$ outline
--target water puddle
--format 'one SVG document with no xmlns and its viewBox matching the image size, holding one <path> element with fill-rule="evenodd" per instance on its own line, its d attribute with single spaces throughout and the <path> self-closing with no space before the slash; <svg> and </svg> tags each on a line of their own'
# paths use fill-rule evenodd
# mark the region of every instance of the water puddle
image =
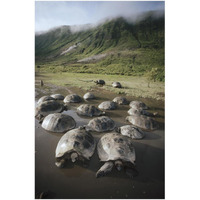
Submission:
<svg viewBox="0 0 200 200">
<path fill-rule="evenodd" d="M 112 198 L 117 199 L 121 198 L 122 199 L 128 198 L 133 199 L 160 198 L 164 198 L 164 104 L 165 103 L 149 99 L 140 99 L 150 107 L 152 112 L 156 111 L 160 115 L 155 119 L 161 123 L 160 129 L 152 132 L 146 132 L 146 137 L 142 140 L 135 141 L 136 157 L 137 157 L 136 162 L 139 175 L 132 179 L 128 178 L 124 171 L 119 172 L 114 169 L 111 173 L 104 177 L 96 179 L 95 174 L 102 164 L 99 159 L 96 151 L 91 159 L 88 167 L 84 168 L 81 163 L 72 164 L 70 161 L 65 168 L 60 169 L 55 166 L 55 150 L 59 140 L 63 134 L 55 133 L 51 133 L 44 130 L 36 119 L 35 122 L 35 191 L 36 197 L 43 192 L 46 192 L 44 197 L 48 199 L 56 198 L 57 199 L 82 199 L 99 198 L 108 199 Z M 98 98 L 94 100 L 77 104 L 69 104 L 69 109 L 63 112 L 73 117 L 77 122 L 76 127 L 87 124 L 91 118 L 87 117 L 83 117 L 76 114 L 76 108 L 83 103 L 89 103 L 98 106 L 102 101 L 114 99 L 117 95 L 104 91 L 92 91 Z M 56 93 L 60 93 L 65 96 L 72 91 L 82 96 L 83 96 L 85 92 L 75 88 L 70 88 L 70 91 L 63 88 L 54 88 L 48 87 L 44 88 L 36 87 L 36 101 L 40 96 Z M 130 123 L 124 121 L 130 106 L 127 105 L 121 105 L 115 110 L 106 112 L 106 115 L 112 118 L 116 123 L 119 126 Z M 97 141 L 104 133 L 92 133 Z M 130 101 L 136 98 L 130 97 L 126 97 Z"/>
</svg>

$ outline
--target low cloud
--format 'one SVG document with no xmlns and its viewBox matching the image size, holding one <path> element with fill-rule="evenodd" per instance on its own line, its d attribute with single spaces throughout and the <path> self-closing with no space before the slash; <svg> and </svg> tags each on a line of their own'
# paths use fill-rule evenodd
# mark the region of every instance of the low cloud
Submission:
<svg viewBox="0 0 200 200">
<path fill-rule="evenodd" d="M 83 31 L 97 26 L 105 22 L 106 21 L 114 19 L 112 18 L 123 17 L 133 24 L 137 20 L 141 20 L 144 15 L 143 13 L 148 11 L 159 10 L 159 11 L 155 12 L 154 17 L 157 17 L 164 14 L 164 2 L 140 2 L 128 1 L 124 2 L 116 1 L 107 2 L 105 1 L 97 2 L 93 1 L 89 2 L 82 2 L 36 2 L 36 11 L 35 30 L 38 32 L 49 30 L 53 27 L 57 27 L 61 26 L 66 25 L 70 26 L 70 30 L 73 32 Z"/>
</svg>

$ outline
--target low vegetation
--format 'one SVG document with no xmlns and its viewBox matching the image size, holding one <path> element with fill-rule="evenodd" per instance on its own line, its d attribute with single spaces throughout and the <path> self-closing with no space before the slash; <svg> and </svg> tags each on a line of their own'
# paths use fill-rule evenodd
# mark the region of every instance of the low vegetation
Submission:
<svg viewBox="0 0 200 200">
<path fill-rule="evenodd" d="M 164 82 L 164 21 L 164 17 L 156 18 L 152 17 L 149 13 L 142 20 L 133 24 L 128 22 L 122 18 L 114 19 L 89 30 L 80 31 L 75 33 L 70 31 L 70 26 L 64 26 L 40 35 L 36 35 L 35 45 L 36 71 L 42 73 L 62 73 L 66 72 L 71 73 L 77 73 L 111 75 L 119 75 L 130 76 L 129 79 L 134 79 L 137 75 L 139 80 L 142 76 L 146 81 L 146 77 L 150 81 L 159 81 Z M 87 62 L 77 62 L 86 58 L 103 54 L 107 55 L 101 59 L 95 60 L 91 60 Z M 77 46 L 65 54 L 61 54 L 71 47 Z"/>
<path fill-rule="evenodd" d="M 164 83 L 160 82 L 149 81 L 147 77 L 130 76 L 122 75 L 103 75 L 99 74 L 77 73 L 69 73 L 65 72 L 51 73 L 42 73 L 37 70 L 36 75 L 36 81 L 42 79 L 45 85 L 46 84 L 51 84 L 55 85 L 69 88 L 71 87 L 75 87 L 88 91 L 90 91 L 98 89 L 103 89 L 114 92 L 115 93 L 119 95 L 128 96 L 140 97 L 147 98 L 151 98 L 159 100 L 164 100 Z M 106 83 L 106 85 L 102 87 L 96 86 L 96 85 L 93 81 L 98 79 L 104 79 Z M 114 88 L 110 85 L 115 81 L 119 81 L 122 84 L 123 88 Z"/>
</svg>

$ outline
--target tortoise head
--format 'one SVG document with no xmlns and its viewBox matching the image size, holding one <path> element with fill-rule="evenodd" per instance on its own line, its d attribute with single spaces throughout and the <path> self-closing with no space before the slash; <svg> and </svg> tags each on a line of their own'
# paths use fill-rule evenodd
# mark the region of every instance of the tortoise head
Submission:
<svg viewBox="0 0 200 200">
<path fill-rule="evenodd" d="M 72 152 L 71 155 L 71 159 L 73 163 L 78 159 L 78 154 L 76 152 Z"/>
<path fill-rule="evenodd" d="M 78 129 L 81 130 L 85 129 L 86 127 L 86 125 L 82 125 L 84 126 L 79 126 Z"/>
<path fill-rule="evenodd" d="M 101 115 L 106 115 L 106 112 L 102 111 L 101 110 Z"/>
<path fill-rule="evenodd" d="M 92 128 L 91 127 L 87 125 L 83 125 L 82 127 L 81 125 L 82 129 L 84 129 L 88 132 L 92 131 Z"/>
<path fill-rule="evenodd" d="M 115 127 L 115 129 L 114 130 L 118 133 L 120 133 L 120 127 Z"/>
<path fill-rule="evenodd" d="M 131 116 L 127 116 L 125 119 L 126 122 L 129 121 L 129 117 Z"/>
<path fill-rule="evenodd" d="M 35 116 L 37 120 L 38 118 L 40 125 L 42 123 L 45 117 L 46 116 L 41 115 L 43 114 L 37 113 Z"/>
<path fill-rule="evenodd" d="M 64 102 L 63 109 L 63 110 L 67 111 L 68 109 L 68 105 L 65 103 Z"/>
</svg>

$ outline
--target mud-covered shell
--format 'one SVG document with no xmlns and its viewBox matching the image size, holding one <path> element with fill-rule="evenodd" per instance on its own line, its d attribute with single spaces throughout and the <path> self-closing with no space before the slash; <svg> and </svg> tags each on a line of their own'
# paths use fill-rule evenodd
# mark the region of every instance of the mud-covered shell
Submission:
<svg viewBox="0 0 200 200">
<path fill-rule="evenodd" d="M 64 103 L 78 103 L 82 101 L 82 99 L 79 95 L 75 94 L 69 94 L 71 95 L 67 95 L 64 100 Z"/>
<path fill-rule="evenodd" d="M 111 132 L 104 135 L 99 141 L 97 145 L 97 149 L 100 160 L 105 162 L 110 160 L 112 161 L 120 159 L 121 160 L 126 162 L 130 162 L 134 164 L 136 157 L 134 145 L 133 140 L 130 138 L 122 135 L 118 133 Z"/>
<path fill-rule="evenodd" d="M 62 112 L 65 108 L 64 108 L 63 104 L 60 103 L 54 100 L 52 101 L 46 101 L 41 103 L 37 106 L 35 110 L 36 110 L 36 114 L 35 112 L 36 116 L 38 116 L 40 114 L 44 116 L 46 116 L 52 113 L 58 113 Z"/>
<path fill-rule="evenodd" d="M 82 97 L 86 100 L 93 99 L 95 99 L 95 95 L 89 92 L 87 93 Z"/>
<path fill-rule="evenodd" d="M 120 82 L 113 82 L 112 85 L 112 87 L 118 88 L 122 88 L 122 86 Z"/>
<path fill-rule="evenodd" d="M 46 101 L 55 100 L 53 97 L 49 96 L 44 96 L 40 98 L 37 102 L 37 104 L 38 104 L 42 103 Z"/>
<path fill-rule="evenodd" d="M 120 105 L 127 105 L 128 103 L 127 99 L 124 97 L 115 97 L 113 100 L 113 102 L 115 102 Z"/>
<path fill-rule="evenodd" d="M 50 114 L 45 117 L 42 123 L 42 127 L 46 130 L 52 132 L 63 133 L 74 128 L 75 128 L 76 124 L 75 120 L 70 116 L 65 114 L 57 113 L 53 113 L 55 114 Z"/>
<path fill-rule="evenodd" d="M 63 95 L 59 94 L 54 94 L 50 96 L 52 97 L 56 100 L 64 100 L 65 97 Z"/>
<path fill-rule="evenodd" d="M 128 121 L 135 126 L 136 126 L 143 129 L 150 130 L 154 130 L 158 128 L 158 124 L 153 118 L 142 115 L 138 115 L 136 114 L 134 115 L 133 115 L 126 117 L 127 122 Z"/>
<path fill-rule="evenodd" d="M 133 139 L 141 139 L 143 138 L 145 134 L 141 129 L 136 127 L 132 125 L 126 125 L 119 127 L 119 131 L 122 135 L 127 136 Z"/>
<path fill-rule="evenodd" d="M 80 115 L 91 117 L 94 116 L 100 116 L 106 113 L 99 110 L 99 109 L 92 105 L 87 104 L 83 104 L 81 105 L 77 108 L 77 113 Z"/>
<path fill-rule="evenodd" d="M 98 108 L 104 110 L 113 110 L 117 108 L 117 103 L 112 101 L 106 101 L 102 102 L 101 104 L 99 104 Z"/>
<path fill-rule="evenodd" d="M 92 135 L 86 131 L 87 130 L 80 128 L 76 128 L 78 129 L 74 129 L 67 132 L 62 136 L 57 145 L 56 152 L 55 151 L 56 157 L 57 158 L 59 158 L 68 153 L 70 153 L 74 151 L 77 152 L 78 155 L 80 155 L 89 160 L 89 159 L 93 154 L 95 150 L 96 144 L 96 142 Z"/>
<path fill-rule="evenodd" d="M 154 114 L 142 109 L 131 108 L 127 111 L 129 115 L 136 115 L 134 114 L 139 115 L 144 115 L 152 117 L 154 116 Z"/>
<path fill-rule="evenodd" d="M 148 108 L 145 103 L 144 103 L 141 101 L 131 101 L 129 105 L 131 108 L 140 109 L 148 109 Z"/>
<path fill-rule="evenodd" d="M 116 126 L 114 121 L 108 117 L 107 116 L 103 116 L 101 117 L 97 117 L 89 121 L 88 125 L 86 127 L 87 131 L 88 130 L 99 132 L 104 132 L 113 130 Z"/>
</svg>

